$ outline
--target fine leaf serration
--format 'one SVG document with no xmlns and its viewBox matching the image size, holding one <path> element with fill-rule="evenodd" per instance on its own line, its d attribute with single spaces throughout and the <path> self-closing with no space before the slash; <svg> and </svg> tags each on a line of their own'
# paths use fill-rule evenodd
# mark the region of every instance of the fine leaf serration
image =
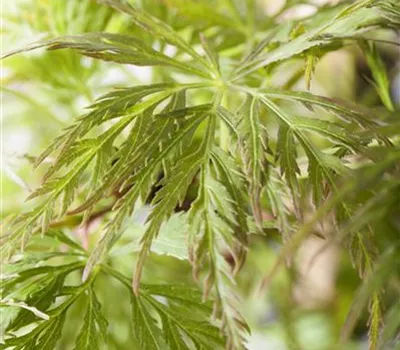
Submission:
<svg viewBox="0 0 400 350">
<path fill-rule="evenodd" d="M 84 305 L 83 320 L 75 335 L 75 349 L 101 349 L 109 341 L 110 323 L 97 287 L 105 276 L 117 283 L 129 294 L 132 338 L 139 349 L 245 349 L 250 331 L 240 306 L 240 294 L 236 287 L 236 276 L 245 263 L 253 235 L 267 235 L 270 229 L 277 231 L 285 244 L 273 268 L 273 273 L 292 256 L 303 240 L 314 233 L 329 240 L 332 236 L 349 250 L 351 258 L 361 277 L 371 279 L 378 269 L 388 267 L 396 254 L 373 245 L 380 221 L 394 213 L 399 203 L 399 166 L 398 122 L 358 105 L 270 83 L 270 75 L 284 63 L 303 62 L 308 90 L 319 58 L 348 44 L 357 46 L 365 56 L 372 75 L 370 80 L 387 112 L 394 113 L 395 105 L 390 96 L 388 74 L 373 39 L 367 33 L 377 28 L 400 29 L 400 5 L 394 0 L 368 0 L 322 7 L 302 21 L 280 23 L 273 17 L 260 19 L 256 1 L 195 1 L 167 0 L 162 6 L 167 14 L 164 19 L 124 0 L 98 0 L 99 6 L 126 23 L 127 30 L 108 30 L 100 26 L 88 32 L 51 38 L 5 54 L 3 58 L 42 48 L 52 51 L 66 50 L 107 64 L 150 67 L 157 78 L 153 83 L 116 88 L 101 95 L 66 127 L 35 160 L 36 168 L 49 162 L 41 185 L 27 197 L 34 202 L 30 210 L 5 223 L 5 232 L 1 237 L 1 259 L 8 262 L 1 288 L 5 308 L 21 305 L 2 325 L 2 349 L 54 349 L 61 338 L 65 322 L 78 304 Z M 146 283 L 146 263 L 164 225 L 179 211 L 184 211 L 185 242 L 194 280 L 202 285 L 202 293 L 191 287 L 174 284 Z M 377 349 L 380 343 L 389 340 L 380 337 L 384 317 L 381 296 L 382 280 L 370 287 L 361 285 L 362 298 L 350 312 L 342 336 L 350 335 L 365 303 L 370 305 L 370 349 Z M 131 279 L 118 271 L 112 263 L 111 249 L 123 239 L 132 216 L 142 207 L 147 207 L 146 228 L 138 241 Z M 99 218 L 103 219 L 100 235 L 83 249 L 61 225 L 71 217 L 76 219 L 71 225 L 87 228 Z M 44 253 L 35 250 L 35 244 L 45 237 L 53 242 L 55 249 Z M 182 16 L 182 26 L 166 23 L 175 12 Z M 297 1 L 288 1 L 283 10 L 289 10 Z M 32 327 L 27 333 L 20 332 L 26 326 Z M 79 283 L 69 283 L 79 275 Z M 261 286 L 268 285 L 269 274 Z"/>
</svg>

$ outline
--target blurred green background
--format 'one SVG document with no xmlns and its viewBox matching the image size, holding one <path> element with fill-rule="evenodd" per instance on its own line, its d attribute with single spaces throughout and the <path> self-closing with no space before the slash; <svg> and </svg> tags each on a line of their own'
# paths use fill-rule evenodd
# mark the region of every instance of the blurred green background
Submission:
<svg viewBox="0 0 400 350">
<path fill-rule="evenodd" d="M 132 67 L 95 61 L 68 51 L 47 52 L 39 50 L 16 56 L 3 62 L 1 77 L 2 107 L 2 218 L 29 208 L 33 204 L 24 202 L 31 190 L 40 184 L 42 169 L 32 171 L 32 160 L 67 125 L 101 94 L 113 87 L 149 83 L 164 79 L 162 70 Z M 253 331 L 249 339 L 249 350 L 280 349 L 330 350 L 341 349 L 367 349 L 367 309 L 348 345 L 336 345 L 340 330 L 361 281 L 347 252 L 334 245 L 321 252 L 323 242 L 317 238 L 308 240 L 302 247 L 296 259 L 296 269 L 283 269 L 264 293 L 257 293 L 259 281 L 263 278 L 279 252 L 279 242 L 272 235 L 268 237 L 253 237 L 247 263 L 238 277 L 238 289 L 243 300 L 241 308 Z M 2 3 L 2 48 L 4 52 L 44 38 L 92 31 L 133 32 L 137 31 L 126 18 L 90 0 L 14 0 Z M 310 91 L 318 94 L 362 103 L 373 108 L 380 105 L 379 97 L 367 78 L 369 74 L 365 60 L 358 49 L 350 46 L 324 56 L 318 63 Z M 156 247 L 158 254 L 153 254 L 146 266 L 145 278 L 159 282 L 182 282 L 195 285 L 192 279 L 190 265 L 185 259 L 184 235 L 178 220 L 164 228 L 167 239 Z M 132 349 L 129 340 L 129 297 L 119 284 L 99 279 L 98 290 L 108 317 L 112 335 L 109 349 Z M 134 258 L 132 254 L 143 229 L 143 218 L 147 215 L 145 208 L 132 218 L 117 250 L 111 253 L 113 265 L 130 276 Z M 400 101 L 400 64 L 398 47 L 379 43 L 378 48 L 388 69 L 391 81 L 393 101 Z M 192 19 L 177 11 L 171 11 L 156 0 L 133 1 L 177 28 Z M 71 349 L 76 328 L 82 317 L 78 305 L 74 309 L 58 349 Z M 285 15 L 299 17 L 311 14 L 322 1 L 300 5 Z M 278 86 L 287 80 L 284 74 L 285 69 L 296 70 L 300 66 L 295 61 L 270 78 Z M 259 2 L 268 14 L 279 11 L 282 1 L 264 0 Z M 375 33 L 386 40 L 398 40 L 392 31 Z M 304 80 L 301 76 L 293 85 L 293 89 L 306 89 Z M 95 238 L 99 228 L 93 226 L 92 234 Z M 172 248 L 174 257 L 167 254 Z M 79 235 L 76 229 L 71 235 Z M 143 38 L 151 42 L 154 38 Z M 390 298 L 390 292 L 385 297 Z"/>
</svg>

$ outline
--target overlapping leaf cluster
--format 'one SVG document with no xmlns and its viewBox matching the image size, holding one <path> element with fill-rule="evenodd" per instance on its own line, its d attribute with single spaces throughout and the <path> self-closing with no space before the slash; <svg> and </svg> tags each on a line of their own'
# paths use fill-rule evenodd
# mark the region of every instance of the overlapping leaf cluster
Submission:
<svg viewBox="0 0 400 350">
<path fill-rule="evenodd" d="M 22 308 L 7 326 L 6 347 L 52 349 L 60 335 L 68 309 L 79 299 L 84 298 L 87 304 L 83 327 L 76 339 L 76 349 L 100 347 L 98 334 L 105 334 L 107 327 L 94 286 L 99 271 L 112 275 L 128 287 L 132 286 L 132 314 L 138 345 L 143 349 L 214 349 L 222 346 L 225 336 L 227 349 L 245 348 L 247 328 L 239 310 L 234 277 L 244 262 L 250 234 L 263 233 L 265 226 L 275 226 L 289 243 L 281 258 L 287 258 L 306 236 L 333 210 L 336 216 L 334 226 L 340 241 L 346 242 L 362 275 L 372 273 L 375 255 L 365 229 L 373 236 L 374 224 L 391 213 L 399 201 L 393 201 L 393 191 L 398 191 L 398 169 L 392 166 L 399 160 L 398 132 L 393 132 L 389 121 L 380 120 L 375 114 L 358 106 L 303 92 L 268 86 L 266 77 L 285 61 L 304 60 L 304 70 L 309 86 L 316 61 L 326 53 L 351 42 L 360 44 L 365 53 L 378 94 L 389 111 L 395 109 L 389 95 L 387 76 L 379 54 L 363 35 L 377 26 L 398 28 L 400 7 L 393 1 L 360 1 L 348 6 L 323 7 L 314 15 L 301 21 L 274 26 L 276 17 L 266 20 L 258 16 L 256 1 L 247 1 L 245 6 L 234 1 L 222 1 L 215 7 L 206 1 L 186 2 L 171 0 L 165 2 L 165 10 L 177 9 L 194 32 L 186 41 L 181 35 L 179 25 L 168 23 L 123 0 L 101 0 L 98 2 L 120 11 L 144 33 L 143 38 L 132 34 L 97 32 L 61 37 L 34 44 L 20 51 L 45 47 L 50 50 L 69 49 L 91 58 L 123 64 L 161 68 L 171 73 L 168 80 L 158 83 L 116 89 L 98 98 L 87 110 L 62 132 L 36 160 L 36 167 L 51 156 L 54 160 L 44 176 L 43 185 L 29 196 L 40 200 L 34 209 L 14 219 L 1 239 L 1 258 L 10 259 L 37 233 L 48 234 L 56 219 L 71 215 L 82 215 L 83 222 L 89 222 L 98 209 L 110 212 L 100 239 L 88 256 L 74 245 L 67 254 L 53 253 L 12 264 L 16 274 L 3 284 L 6 301 L 15 298 L 35 309 Z M 187 213 L 187 244 L 195 278 L 203 280 L 205 296 L 212 295 L 214 300 L 214 323 L 219 324 L 224 338 L 210 321 L 209 306 L 200 302 L 198 296 L 178 287 L 140 285 L 143 266 L 162 227 L 183 203 L 192 188 L 197 194 Z M 141 241 L 132 284 L 128 280 L 104 264 L 108 252 L 123 234 L 124 224 L 138 206 L 150 198 L 152 207 Z M 377 288 L 371 298 L 371 344 L 377 343 L 382 322 Z M 364 189 L 377 175 L 384 176 L 385 183 L 368 189 L 369 199 L 353 204 L 350 194 Z M 45 260 L 66 255 L 72 260 L 67 265 L 35 267 L 35 259 Z M 68 286 L 66 276 L 82 269 L 84 282 L 78 286 Z M 369 163 L 365 182 L 352 159 L 361 159 Z M 311 222 L 301 228 L 307 206 L 319 208 Z M 23 335 L 14 332 L 32 323 L 37 326 Z M 382 164 L 376 157 L 376 148 L 388 158 Z M 157 46 L 145 39 L 145 34 L 157 38 Z M 275 219 L 265 222 L 265 211 L 270 211 Z M 38 312 L 46 313 L 48 319 L 39 321 Z M 227 263 L 226 254 L 232 256 L 233 264 Z M 174 47 L 173 54 L 167 53 L 166 46 Z M 167 299 L 167 303 L 160 302 L 154 295 Z M 191 319 L 194 311 L 203 317 Z M 342 184 L 342 178 L 350 179 L 347 186 Z M 281 11 L 292 7 L 290 0 Z M 309 110 L 295 108 L 302 105 Z"/>
<path fill-rule="evenodd" d="M 5 349 L 12 347 L 16 349 L 54 349 L 62 336 L 63 327 L 68 314 L 79 303 L 83 303 L 85 309 L 81 327 L 76 336 L 74 349 L 99 349 L 107 342 L 110 327 L 100 301 L 96 293 L 96 281 L 99 275 L 105 275 L 126 287 L 131 296 L 131 312 L 134 330 L 130 337 L 143 349 L 185 349 L 194 346 L 205 349 L 223 348 L 224 340 L 217 328 L 209 323 L 209 319 L 212 308 L 210 304 L 202 302 L 201 292 L 183 285 L 142 285 L 140 296 L 133 295 L 129 278 L 107 265 L 100 266 L 85 283 L 75 285 L 67 281 L 81 272 L 85 264 L 86 251 L 69 237 L 60 231 L 51 230 L 47 233 L 51 238 L 68 246 L 68 253 L 57 250 L 44 253 L 36 253 L 29 251 L 13 260 L 13 264 L 6 267 L 2 276 L 1 292 L 6 296 L 1 302 L 2 311 L 1 328 L 4 335 L 0 348 Z M 27 332 L 14 332 L 26 328 L 31 330 Z M 62 264 L 58 263 L 59 259 L 65 259 Z M 168 303 L 161 302 L 160 298 L 164 298 Z"/>
</svg>

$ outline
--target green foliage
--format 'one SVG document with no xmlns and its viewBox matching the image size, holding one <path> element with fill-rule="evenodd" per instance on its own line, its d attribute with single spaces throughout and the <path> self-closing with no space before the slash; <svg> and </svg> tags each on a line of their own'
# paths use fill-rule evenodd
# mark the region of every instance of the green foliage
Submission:
<svg viewBox="0 0 400 350">
<path fill-rule="evenodd" d="M 64 242 L 69 242 L 70 251 L 66 253 L 55 251 L 48 253 L 25 253 L 7 267 L 3 274 L 2 293 L 7 296 L 2 302 L 1 306 L 11 311 L 10 317 L 2 317 L 2 325 L 8 334 L 27 326 L 36 326 L 33 330 L 25 334 L 5 338 L 1 348 L 8 349 L 11 345 L 18 349 L 42 348 L 53 349 L 59 340 L 67 313 L 82 298 L 86 304 L 81 328 L 76 337 L 74 349 L 100 349 L 100 343 L 106 342 L 109 325 L 107 319 L 103 313 L 101 303 L 96 294 L 96 281 L 98 274 L 104 274 L 119 281 L 131 293 L 132 315 L 134 334 L 142 348 L 150 349 L 157 348 L 168 349 L 166 342 L 178 342 L 183 350 L 190 348 L 192 342 L 206 349 L 220 348 L 224 341 L 217 328 L 209 323 L 209 317 L 212 310 L 211 306 L 201 301 L 201 292 L 182 285 L 143 285 L 139 297 L 133 294 L 129 279 L 108 265 L 102 265 L 92 273 L 88 280 L 77 285 L 67 281 L 68 276 L 76 276 L 83 270 L 86 253 L 75 247 L 75 242 L 58 230 L 54 237 L 62 237 Z M 161 330 L 149 309 L 154 309 L 161 319 L 163 326 Z M 60 258 L 68 259 L 68 263 L 62 264 L 55 263 Z M 167 304 L 160 301 L 158 296 L 168 300 Z M 17 298 L 26 300 L 26 303 L 14 301 Z"/>
<path fill-rule="evenodd" d="M 246 257 L 255 236 L 277 231 L 284 243 L 275 264 L 262 283 L 263 289 L 284 263 L 291 260 L 304 240 L 314 234 L 346 247 L 363 281 L 342 332 L 342 340 L 347 341 L 365 307 L 370 304 L 369 336 L 371 349 L 391 342 L 398 324 L 396 303 L 386 316 L 381 291 L 391 279 L 398 281 L 400 269 L 395 259 L 399 240 L 399 171 L 400 157 L 398 120 L 382 117 L 382 109 L 394 114 L 395 106 L 390 96 L 388 74 L 375 42 L 364 34 L 379 28 L 400 28 L 399 6 L 396 1 L 374 0 L 320 7 L 316 13 L 304 19 L 279 21 L 279 14 L 264 18 L 256 1 L 187 1 L 170 0 L 160 3 L 148 0 L 135 5 L 125 0 L 99 0 L 97 5 L 91 1 L 49 2 L 49 26 L 39 27 L 52 37 L 5 54 L 18 67 L 18 54 L 43 47 L 52 52 L 28 59 L 40 63 L 35 79 L 40 80 L 47 62 L 69 57 L 64 70 L 72 77 L 67 84 L 57 77 L 57 69 L 50 83 L 57 89 L 78 90 L 91 102 L 85 113 L 75 118 L 34 161 L 36 167 L 49 162 L 41 185 L 27 197 L 34 202 L 29 210 L 5 221 L 1 242 L 1 260 L 8 263 L 2 276 L 2 349 L 54 349 L 62 343 L 64 327 L 76 308 L 84 308 L 82 324 L 75 332 L 74 349 L 103 349 L 115 342 L 110 313 L 103 302 L 102 279 L 118 281 L 119 287 L 111 283 L 109 289 L 122 287 L 130 299 L 130 338 L 138 349 L 245 349 L 250 330 L 242 313 L 236 275 L 246 263 Z M 273 83 L 272 77 L 285 64 L 304 64 L 305 85 L 308 90 L 320 58 L 350 43 L 361 46 L 372 75 L 372 83 L 384 106 L 377 110 L 303 91 L 295 91 Z M 93 76 L 101 69 L 96 60 L 120 67 L 124 65 L 152 67 L 155 82 L 114 89 L 95 99 L 81 78 Z M 156 255 L 166 255 L 190 262 L 195 281 L 203 283 L 203 293 L 187 285 L 142 283 L 142 279 L 152 279 L 145 263 Z M 116 268 L 115 259 L 124 252 L 133 253 L 135 264 L 132 281 Z M 135 227 L 130 220 L 142 207 L 149 210 L 144 227 Z M 77 232 L 79 224 L 83 234 L 83 247 L 70 236 L 69 229 Z M 89 236 L 91 226 L 101 220 L 100 233 Z M 379 237 L 381 222 L 387 222 L 387 237 Z M 290 10 L 298 2 L 289 0 L 279 12 Z M 83 66 L 80 55 L 94 59 L 87 68 Z M 32 98 L 34 108 L 45 109 Z M 386 327 L 382 320 L 386 317 L 390 319 Z M 64 104 L 72 102 L 65 96 Z"/>
</svg>

